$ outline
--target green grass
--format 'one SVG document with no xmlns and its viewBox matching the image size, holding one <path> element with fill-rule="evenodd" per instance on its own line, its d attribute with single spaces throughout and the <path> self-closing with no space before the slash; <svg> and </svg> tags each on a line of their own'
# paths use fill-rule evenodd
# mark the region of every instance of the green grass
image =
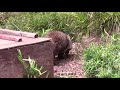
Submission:
<svg viewBox="0 0 120 90">
<path fill-rule="evenodd" d="M 111 40 L 108 44 L 108 42 L 105 44 L 99 45 L 91 44 L 91 46 L 87 49 L 84 51 L 84 57 L 85 61 L 84 64 L 85 76 L 87 77 L 94 78 L 92 77 L 96 78 L 94 77 L 99 78 L 120 78 L 120 34 L 115 35 L 111 36 Z"/>
<path fill-rule="evenodd" d="M 51 30 L 61 30 L 67 33 L 71 36 L 73 41 L 80 41 L 82 36 L 82 35 L 86 34 L 90 36 L 91 35 L 100 35 L 105 32 L 103 31 L 105 30 L 109 33 L 113 31 L 118 31 L 119 26 L 120 18 L 119 19 L 120 13 L 118 12 L 1 12 L 0 15 L 0 27 L 3 28 L 7 28 L 17 30 L 32 32 L 36 32 L 40 34 L 41 37 L 43 33 L 43 29 L 44 31 Z"/>
</svg>

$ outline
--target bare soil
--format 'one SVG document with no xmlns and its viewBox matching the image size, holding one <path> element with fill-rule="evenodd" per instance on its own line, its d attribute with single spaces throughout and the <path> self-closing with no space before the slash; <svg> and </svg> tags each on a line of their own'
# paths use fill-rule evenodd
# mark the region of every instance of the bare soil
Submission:
<svg viewBox="0 0 120 90">
<path fill-rule="evenodd" d="M 69 57 L 65 59 L 61 59 L 61 60 L 59 60 L 57 59 L 57 60 L 55 60 L 56 62 L 55 62 L 56 65 L 54 66 L 54 71 L 55 72 L 54 75 L 55 77 L 60 77 L 60 78 L 83 78 L 84 77 L 84 72 L 83 72 L 83 62 L 82 59 L 79 57 L 80 56 L 80 53 L 82 53 L 82 52 L 77 52 L 78 50 L 76 50 L 76 47 L 78 47 L 79 46 L 80 47 L 80 43 L 73 43 L 73 49 L 70 51 L 70 54 Z M 79 47 L 79 51 L 81 51 Z M 78 54 L 79 54 L 79 55 Z"/>
</svg>

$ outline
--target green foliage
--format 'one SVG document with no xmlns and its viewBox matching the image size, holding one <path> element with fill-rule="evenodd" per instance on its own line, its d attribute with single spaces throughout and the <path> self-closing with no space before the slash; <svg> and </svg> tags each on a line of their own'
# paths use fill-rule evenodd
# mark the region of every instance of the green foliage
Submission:
<svg viewBox="0 0 120 90">
<path fill-rule="evenodd" d="M 84 51 L 84 56 L 85 60 L 84 67 L 86 77 L 91 77 L 106 78 L 120 78 L 120 34 L 116 34 L 116 35 L 111 36 L 111 40 L 110 42 L 103 45 L 99 45 L 91 44 L 91 46 L 87 49 Z"/>
<path fill-rule="evenodd" d="M 60 30 L 65 32 L 71 36 L 72 40 L 72 41 L 76 41 L 80 42 L 80 39 L 81 41 L 83 35 L 87 35 L 90 36 L 94 35 L 94 36 L 98 35 L 102 37 L 102 44 L 97 46 L 98 45 L 93 44 L 87 49 L 86 49 L 84 53 L 85 61 L 84 67 L 85 67 L 86 76 L 91 77 L 119 77 L 119 63 L 120 59 L 119 58 L 120 40 L 119 36 L 120 36 L 118 32 L 120 31 L 120 12 L 0 12 L 0 28 L 6 28 L 20 31 L 35 32 L 39 34 L 39 36 L 43 36 L 48 32 L 52 30 Z M 29 65 L 24 63 L 27 61 L 22 60 L 22 58 L 23 57 L 19 57 L 23 64 L 26 64 L 23 66 Z M 31 59 L 29 58 L 28 57 L 28 62 L 31 63 L 29 60 Z M 113 34 L 111 33 L 115 32 L 117 33 L 116 34 Z M 34 66 L 34 62 L 32 62 L 33 64 Z M 112 35 L 111 37 L 109 36 Z"/>
<path fill-rule="evenodd" d="M 0 12 L 0 26 L 1 28 L 5 28 L 6 21 L 11 17 L 17 16 L 17 12 Z"/>
<path fill-rule="evenodd" d="M 0 15 L 2 17 L 0 20 L 0 27 L 3 28 L 7 28 L 17 30 L 32 32 L 36 32 L 40 34 L 41 37 L 43 34 L 43 29 L 45 33 L 48 30 L 61 30 L 67 33 L 71 36 L 73 41 L 80 41 L 82 36 L 85 34 L 89 35 L 89 36 L 94 34 L 95 35 L 100 35 L 105 32 L 103 31 L 105 30 L 109 33 L 111 33 L 113 31 L 119 31 L 119 29 L 120 23 L 119 25 L 120 19 L 120 13 L 118 12 L 1 12 Z"/>
<path fill-rule="evenodd" d="M 23 13 L 18 13 L 20 14 L 14 17 L 10 17 L 7 21 L 5 25 L 5 29 L 6 28 L 17 30 L 32 32 L 38 32 L 42 37 L 43 31 L 44 29 L 44 31 L 51 30 L 61 30 L 71 35 L 73 38 L 73 39 L 77 38 L 77 35 L 78 36 L 82 35 L 78 33 L 81 33 L 82 29 L 82 28 L 86 27 L 85 23 L 84 23 L 87 18 L 85 17 L 85 13 L 78 13 L 74 12 L 76 13 L 70 12 L 41 12 L 37 13 L 31 12 L 23 12 L 25 13 L 21 12 Z M 75 37 L 74 37 L 72 36 L 76 36 Z"/>
<path fill-rule="evenodd" d="M 18 50 L 18 59 L 22 64 L 23 65 L 26 72 L 26 75 L 25 73 L 24 77 L 31 78 L 37 78 L 41 76 L 42 75 L 47 72 L 47 70 L 42 72 L 43 68 L 43 66 L 42 66 L 39 68 L 36 63 L 34 59 L 31 59 L 29 56 L 28 59 L 23 59 L 23 58 L 22 54 L 20 50 Z M 48 77 L 48 73 L 47 76 L 45 77 Z M 27 62 L 29 63 L 26 63 Z"/>
</svg>

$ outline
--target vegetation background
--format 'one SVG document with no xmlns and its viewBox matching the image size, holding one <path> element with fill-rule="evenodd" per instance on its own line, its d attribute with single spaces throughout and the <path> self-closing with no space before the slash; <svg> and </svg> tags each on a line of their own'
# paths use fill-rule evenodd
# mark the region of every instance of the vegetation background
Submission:
<svg viewBox="0 0 120 90">
<path fill-rule="evenodd" d="M 65 32 L 70 35 L 73 42 L 77 42 L 81 43 L 81 39 L 85 36 L 91 37 L 92 36 L 101 38 L 102 41 L 103 42 L 98 45 L 97 45 L 94 43 L 89 46 L 91 47 L 85 48 L 84 49 L 83 55 L 84 59 L 84 64 L 85 76 L 88 77 L 108 77 L 113 78 L 120 77 L 120 33 L 119 35 L 120 27 L 120 13 L 118 12 L 0 12 L 0 28 L 6 28 L 21 31 L 35 32 L 39 33 L 40 36 L 42 36 L 46 33 L 51 30 L 60 30 Z"/>
</svg>

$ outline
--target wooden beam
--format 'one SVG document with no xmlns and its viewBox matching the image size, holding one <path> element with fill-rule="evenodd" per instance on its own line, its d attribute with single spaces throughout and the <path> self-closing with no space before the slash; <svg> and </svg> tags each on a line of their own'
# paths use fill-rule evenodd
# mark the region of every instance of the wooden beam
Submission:
<svg viewBox="0 0 120 90">
<path fill-rule="evenodd" d="M 4 34 L 0 34 L 0 39 L 2 39 L 12 41 L 21 42 L 22 40 L 22 38 L 21 37 L 17 37 L 11 36 Z"/>
<path fill-rule="evenodd" d="M 15 35 L 18 36 L 33 38 L 38 38 L 38 34 L 36 33 L 25 32 L 12 30 L 6 29 L 0 29 L 0 34 Z"/>
</svg>

